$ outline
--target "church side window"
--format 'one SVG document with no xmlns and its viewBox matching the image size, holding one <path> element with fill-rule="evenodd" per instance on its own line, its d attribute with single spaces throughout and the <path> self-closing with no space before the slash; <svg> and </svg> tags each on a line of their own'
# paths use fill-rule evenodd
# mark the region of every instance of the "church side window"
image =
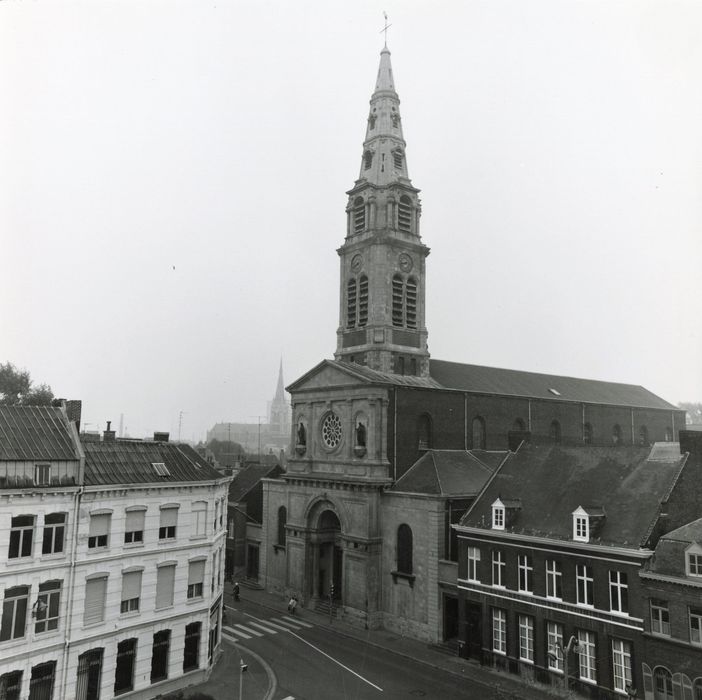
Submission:
<svg viewBox="0 0 702 700">
<path fill-rule="evenodd" d="M 477 416 L 473 419 L 472 426 L 472 434 L 473 438 L 472 443 L 473 449 L 486 449 L 486 435 L 485 420 L 481 416 Z"/>
<path fill-rule="evenodd" d="M 418 450 L 427 450 L 432 448 L 432 423 L 431 418 L 428 414 L 424 414 L 419 417 L 418 426 Z"/>
<path fill-rule="evenodd" d="M 368 320 L 369 296 L 368 283 L 368 279 L 364 274 L 359 281 L 359 304 L 358 323 L 359 327 L 365 327 Z"/>
<path fill-rule="evenodd" d="M 347 328 L 352 328 L 356 326 L 357 303 L 357 282 L 355 278 L 353 278 L 348 281 L 347 288 Z"/>
<path fill-rule="evenodd" d="M 588 422 L 583 425 L 583 442 L 586 444 L 592 444 L 593 438 L 593 429 L 591 424 Z"/>
<path fill-rule="evenodd" d="M 561 440 L 561 426 L 559 420 L 553 420 L 550 427 L 550 436 L 552 441 L 556 444 L 560 444 Z"/>
<path fill-rule="evenodd" d="M 365 203 L 362 197 L 359 197 L 354 200 L 353 214 L 354 228 L 354 233 L 360 233 L 364 231 L 366 226 L 365 215 Z"/>
<path fill-rule="evenodd" d="M 398 228 L 403 231 L 411 232 L 411 227 L 412 205 L 411 199 L 408 196 L 404 195 L 399 199 L 398 212 Z M 400 160 L 402 157 L 400 153 Z"/>
<path fill-rule="evenodd" d="M 639 432 L 639 441 L 642 446 L 647 446 L 649 443 L 648 435 L 648 431 L 646 426 L 641 426 Z"/>
<path fill-rule="evenodd" d="M 394 275 L 392 282 L 392 320 L 393 326 L 400 327 L 403 325 L 403 281 L 401 275 Z"/>
<path fill-rule="evenodd" d="M 417 281 L 413 278 L 408 278 L 406 285 L 406 324 L 408 328 L 417 328 Z"/>
<path fill-rule="evenodd" d="M 413 568 L 413 537 L 411 528 L 406 524 L 402 524 L 398 527 L 397 536 L 397 571 L 406 574 L 412 574 Z"/>
<path fill-rule="evenodd" d="M 619 424 L 613 425 L 612 436 L 612 441 L 614 445 L 620 444 L 622 440 L 622 430 Z"/>
<path fill-rule="evenodd" d="M 286 541 L 286 534 L 287 512 L 285 506 L 280 506 L 278 510 L 277 544 L 282 547 L 285 547 Z"/>
</svg>

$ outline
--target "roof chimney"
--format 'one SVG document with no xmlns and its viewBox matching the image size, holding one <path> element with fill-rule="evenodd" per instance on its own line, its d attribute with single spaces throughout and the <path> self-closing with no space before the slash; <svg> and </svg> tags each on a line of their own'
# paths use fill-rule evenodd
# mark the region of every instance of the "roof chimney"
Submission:
<svg viewBox="0 0 702 700">
<path fill-rule="evenodd" d="M 69 400 L 65 402 L 66 411 L 68 419 L 75 424 L 77 432 L 80 432 L 80 425 L 82 409 L 82 400 Z"/>
<path fill-rule="evenodd" d="M 107 421 L 107 425 L 106 429 L 103 433 L 103 442 L 115 442 L 115 435 L 116 435 L 115 431 L 111 430 L 111 421 Z"/>
<path fill-rule="evenodd" d="M 157 442 L 169 442 L 169 432 L 154 432 L 153 436 L 153 440 Z"/>
</svg>

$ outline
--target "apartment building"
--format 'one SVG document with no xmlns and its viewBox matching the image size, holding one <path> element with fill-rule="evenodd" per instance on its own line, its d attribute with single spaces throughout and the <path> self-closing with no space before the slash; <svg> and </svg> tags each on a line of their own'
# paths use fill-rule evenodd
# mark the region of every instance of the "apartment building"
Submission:
<svg viewBox="0 0 702 700">
<path fill-rule="evenodd" d="M 82 442 L 63 408 L 12 408 L 0 410 L 0 454 L 5 477 L 0 476 L 0 518 L 7 522 L 0 535 L 0 559 L 5 551 L 7 566 L 0 567 L 0 594 L 3 598 L 3 615 L 0 630 L 0 698 L 104 700 L 115 697 L 148 698 L 205 680 L 218 655 L 220 642 L 227 494 L 230 477 L 223 477 L 189 447 L 168 442 L 168 434 L 157 434 L 154 440 L 118 440 L 109 428 L 101 439 Z"/>
</svg>

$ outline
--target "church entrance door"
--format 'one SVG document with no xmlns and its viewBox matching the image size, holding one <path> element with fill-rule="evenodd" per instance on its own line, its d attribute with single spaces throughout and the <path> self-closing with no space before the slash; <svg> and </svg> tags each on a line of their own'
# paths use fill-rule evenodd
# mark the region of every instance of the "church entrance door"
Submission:
<svg viewBox="0 0 702 700">
<path fill-rule="evenodd" d="M 332 594 L 335 599 L 341 599 L 343 576 L 343 553 L 340 542 L 341 526 L 337 515 L 331 510 L 326 510 L 320 514 L 317 528 L 316 539 L 317 556 L 315 557 L 317 565 L 317 573 L 313 580 L 316 589 L 312 592 L 314 597 L 326 599 Z"/>
</svg>

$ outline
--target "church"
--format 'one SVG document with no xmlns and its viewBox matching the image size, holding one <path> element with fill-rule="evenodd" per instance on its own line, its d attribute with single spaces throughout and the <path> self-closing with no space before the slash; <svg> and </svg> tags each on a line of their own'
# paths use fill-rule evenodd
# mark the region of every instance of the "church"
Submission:
<svg viewBox="0 0 702 700">
<path fill-rule="evenodd" d="M 348 193 L 345 237 L 340 249 L 340 315 L 334 359 L 322 361 L 288 387 L 292 404 L 289 461 L 281 477 L 263 481 L 263 524 L 259 581 L 270 591 L 297 595 L 304 606 L 323 607 L 333 600 L 334 613 L 367 628 L 382 627 L 434 643 L 456 638 L 458 613 L 456 536 L 454 528 L 494 473 L 521 444 L 631 446 L 674 440 L 685 423 L 685 413 L 640 386 L 448 362 L 430 358 L 425 307 L 427 246 L 421 237 L 421 200 L 409 176 L 405 138 L 388 46 L 381 51 L 377 78 L 370 104 L 358 178 Z"/>
</svg>

